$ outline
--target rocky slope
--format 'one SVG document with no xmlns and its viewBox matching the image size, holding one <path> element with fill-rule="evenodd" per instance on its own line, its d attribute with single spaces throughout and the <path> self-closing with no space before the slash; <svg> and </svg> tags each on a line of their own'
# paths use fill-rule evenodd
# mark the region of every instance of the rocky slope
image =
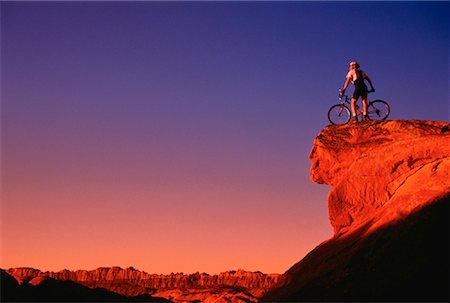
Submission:
<svg viewBox="0 0 450 303">
<path fill-rule="evenodd" d="M 333 186 L 328 195 L 329 217 L 335 233 L 333 238 L 321 244 L 284 274 L 277 285 L 261 301 L 448 301 L 448 228 L 450 193 L 450 139 L 449 124 L 431 121 L 374 121 L 351 125 L 326 127 L 315 140 L 310 157 L 312 162 L 311 177 L 314 182 Z"/>
<path fill-rule="evenodd" d="M 178 302 L 200 301 L 205 302 L 255 302 L 272 286 L 278 281 L 280 275 L 274 274 L 269 275 L 258 272 L 249 272 L 241 270 L 225 272 L 218 275 L 209 275 L 205 273 L 198 273 L 186 275 L 180 273 L 167 275 L 150 274 L 131 268 L 123 269 L 119 267 L 99 268 L 91 271 L 83 270 L 73 271 L 65 270 L 57 272 L 42 272 L 36 269 L 28 268 L 13 268 L 6 271 L 20 283 L 27 283 L 33 285 L 38 285 L 49 278 L 60 281 L 72 281 L 91 288 L 102 288 L 128 297 L 149 294 L 156 297 L 163 297 Z"/>
</svg>

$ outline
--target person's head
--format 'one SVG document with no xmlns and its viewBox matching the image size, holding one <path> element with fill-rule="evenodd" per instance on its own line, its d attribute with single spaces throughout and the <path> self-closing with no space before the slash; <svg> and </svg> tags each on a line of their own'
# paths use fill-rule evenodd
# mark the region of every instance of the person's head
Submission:
<svg viewBox="0 0 450 303">
<path fill-rule="evenodd" d="M 360 66 L 358 62 L 354 61 L 353 60 L 350 64 L 349 68 L 350 70 L 355 69 L 359 69 Z"/>
</svg>

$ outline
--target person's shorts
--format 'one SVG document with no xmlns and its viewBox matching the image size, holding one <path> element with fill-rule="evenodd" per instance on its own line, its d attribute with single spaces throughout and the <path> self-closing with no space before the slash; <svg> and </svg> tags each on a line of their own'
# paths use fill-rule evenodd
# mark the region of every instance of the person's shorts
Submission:
<svg viewBox="0 0 450 303">
<path fill-rule="evenodd" d="M 359 87 L 355 86 L 355 90 L 354 90 L 352 98 L 358 99 L 360 96 L 363 99 L 367 98 L 368 94 L 368 91 L 367 86 L 363 85 L 365 86 Z"/>
</svg>

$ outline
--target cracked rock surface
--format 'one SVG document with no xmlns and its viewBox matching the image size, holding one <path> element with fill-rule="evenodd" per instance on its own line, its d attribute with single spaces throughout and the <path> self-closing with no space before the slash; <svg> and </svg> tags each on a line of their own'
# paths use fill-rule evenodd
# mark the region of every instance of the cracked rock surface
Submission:
<svg viewBox="0 0 450 303">
<path fill-rule="evenodd" d="M 311 179 L 317 183 L 332 185 L 328 199 L 330 221 L 336 235 L 356 228 L 371 218 L 374 222 L 374 227 L 405 216 L 414 209 L 425 205 L 449 193 L 450 189 L 450 133 L 447 129 L 449 123 L 430 121 L 406 120 L 374 121 L 352 125 L 326 127 L 316 138 L 310 155 L 311 162 Z"/>
</svg>

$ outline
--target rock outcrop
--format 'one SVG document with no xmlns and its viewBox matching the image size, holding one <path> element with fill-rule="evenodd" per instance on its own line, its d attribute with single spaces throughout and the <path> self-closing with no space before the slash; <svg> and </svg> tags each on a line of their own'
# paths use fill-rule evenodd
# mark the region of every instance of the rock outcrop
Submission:
<svg viewBox="0 0 450 303">
<path fill-rule="evenodd" d="M 196 273 L 187 275 L 180 273 L 167 275 L 149 274 L 131 267 L 124 269 L 117 267 L 106 268 L 104 267 L 89 271 L 85 270 L 70 271 L 64 270 L 57 272 L 44 272 L 30 268 L 13 268 L 6 271 L 20 283 L 28 283 L 32 285 L 38 285 L 48 278 L 60 281 L 72 281 L 91 288 L 102 288 L 128 297 L 149 294 L 156 297 L 163 297 L 178 302 L 200 301 L 205 302 L 256 302 L 272 286 L 279 280 L 279 274 L 265 274 L 258 272 L 250 272 L 241 270 L 225 272 L 218 275 L 209 275 L 205 273 Z"/>
<path fill-rule="evenodd" d="M 315 140 L 310 157 L 312 162 L 311 179 L 316 182 L 333 186 L 328 198 L 330 221 L 336 233 L 341 233 L 365 223 L 370 218 L 378 223 L 373 228 L 385 223 L 399 218 L 416 208 L 430 202 L 450 192 L 449 172 L 450 168 L 450 132 L 442 132 L 447 123 L 428 121 L 384 121 L 376 122 L 362 123 L 356 127 L 352 126 L 330 126 L 324 129 Z M 380 218 L 374 218 L 374 213 L 378 213 Z"/>
<path fill-rule="evenodd" d="M 284 301 L 448 301 L 448 228 L 450 193 L 450 139 L 449 124 L 431 121 L 374 121 L 351 125 L 326 127 L 315 140 L 310 157 L 312 162 L 311 179 L 318 183 L 333 186 L 328 195 L 329 217 L 335 233 L 333 238 L 321 244 L 285 273 L 277 284 L 261 301 Z"/>
</svg>

